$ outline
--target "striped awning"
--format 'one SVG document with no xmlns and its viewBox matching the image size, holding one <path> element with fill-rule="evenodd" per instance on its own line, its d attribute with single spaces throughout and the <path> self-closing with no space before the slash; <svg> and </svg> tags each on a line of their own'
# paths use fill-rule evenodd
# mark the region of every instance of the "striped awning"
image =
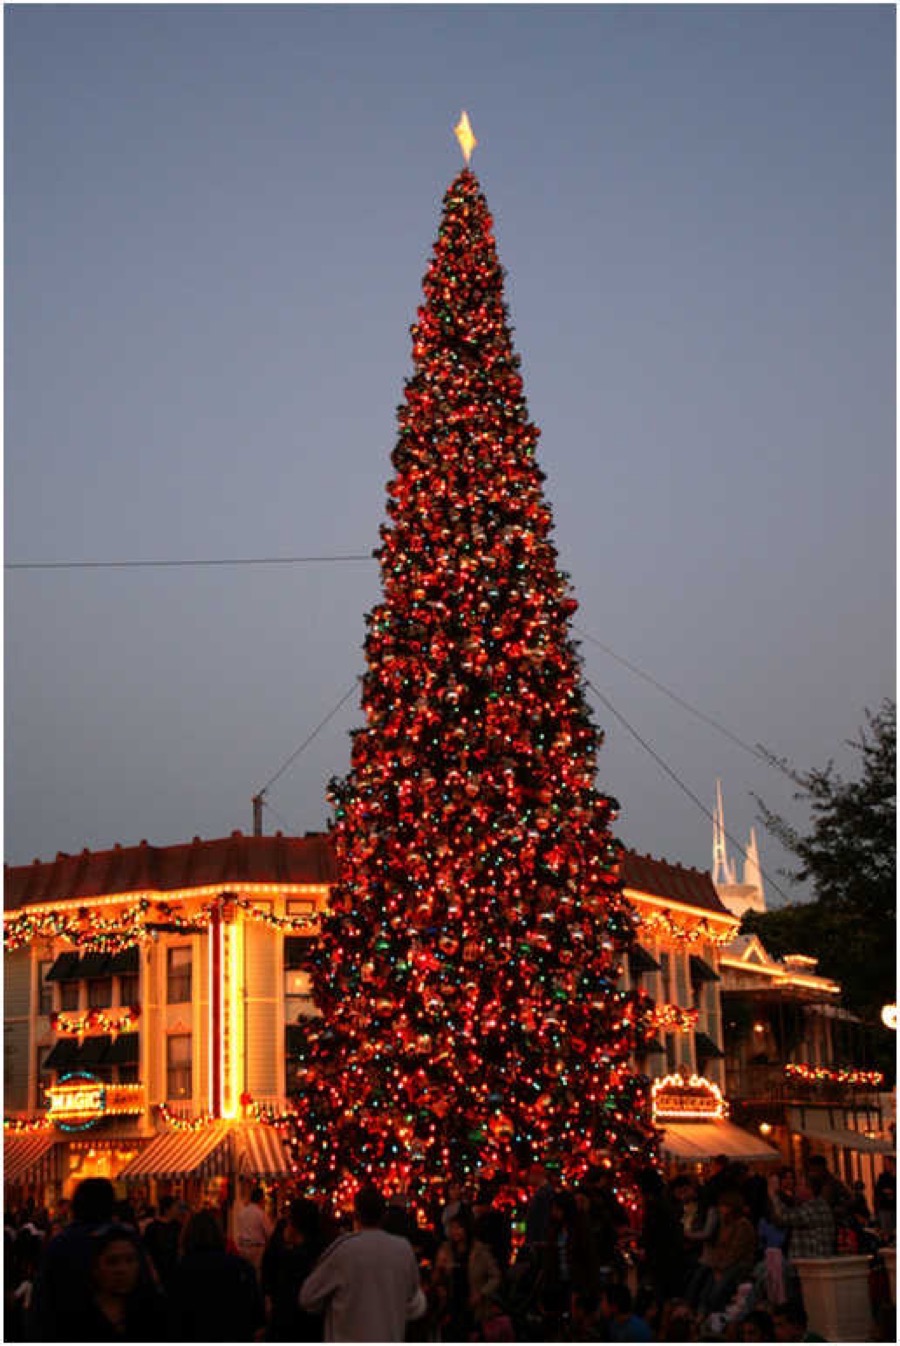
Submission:
<svg viewBox="0 0 900 1346">
<path fill-rule="evenodd" d="M 247 1176 L 266 1178 L 285 1176 L 291 1172 L 290 1165 L 281 1137 L 274 1126 L 258 1123 L 247 1123 L 235 1128 L 234 1134 L 238 1172 Z"/>
<path fill-rule="evenodd" d="M 192 1177 L 206 1178 L 227 1175 L 230 1165 L 230 1137 L 232 1128 L 229 1123 L 212 1122 L 196 1130 L 176 1129 L 156 1137 L 118 1175 L 120 1179 L 169 1178 Z"/>
<path fill-rule="evenodd" d="M 40 1131 L 20 1134 L 4 1134 L 3 1147 L 3 1176 L 5 1185 L 18 1185 L 52 1180 L 56 1176 L 57 1156 L 53 1151 L 59 1137 L 54 1133 Z"/>
<path fill-rule="evenodd" d="M 729 1159 L 750 1162 L 776 1162 L 782 1159 L 780 1152 L 751 1133 L 726 1120 L 712 1120 L 699 1122 L 665 1123 L 662 1141 L 663 1152 L 673 1159 L 701 1162 L 723 1155 Z"/>
<path fill-rule="evenodd" d="M 825 1143 L 840 1149 L 850 1149 L 862 1153 L 894 1154 L 895 1149 L 894 1143 L 885 1139 L 867 1135 L 856 1130 L 831 1124 L 835 1120 L 830 1110 L 811 1108 L 789 1108 L 788 1118 L 791 1129 L 806 1135 L 809 1139 Z M 843 1114 L 839 1112 L 839 1117 L 843 1121 Z"/>
</svg>

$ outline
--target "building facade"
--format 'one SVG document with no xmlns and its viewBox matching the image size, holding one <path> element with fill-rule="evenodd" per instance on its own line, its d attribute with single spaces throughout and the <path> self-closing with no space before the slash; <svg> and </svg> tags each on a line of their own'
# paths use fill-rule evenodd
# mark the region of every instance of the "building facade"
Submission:
<svg viewBox="0 0 900 1346">
<path fill-rule="evenodd" d="M 291 1166 L 283 1119 L 304 1105 L 296 1076 L 296 1048 L 304 1018 L 316 1013 L 305 965 L 335 870 L 328 837 L 245 836 L 235 832 L 231 837 L 160 848 L 146 845 L 83 854 L 5 870 L 5 1177 L 14 1201 L 65 1196 L 81 1177 L 102 1173 L 133 1194 L 175 1190 L 191 1196 L 199 1184 L 219 1190 L 239 1177 L 290 1181 Z M 722 1003 L 722 957 L 737 933 L 738 921 L 722 904 L 708 874 L 626 851 L 622 883 L 640 918 L 638 941 L 622 977 L 645 998 L 653 1029 L 644 1056 L 635 1063 L 665 1089 L 664 1153 L 672 1164 L 701 1163 L 722 1152 L 749 1159 L 778 1158 L 757 1132 L 742 1130 L 727 1119 L 726 1039 Z"/>
<path fill-rule="evenodd" d="M 870 1197 L 885 1154 L 894 1153 L 893 1112 L 882 1093 L 883 1075 L 872 1066 L 868 1034 L 863 1024 L 840 1005 L 840 985 L 818 974 L 815 959 L 800 955 L 772 959 L 757 936 L 741 936 L 724 952 L 720 964 L 723 1012 L 725 1017 L 725 1084 L 735 1114 L 748 1129 L 760 1131 L 776 1144 L 789 1165 L 801 1172 L 810 1154 L 821 1154 L 846 1183 L 862 1181 Z"/>
</svg>

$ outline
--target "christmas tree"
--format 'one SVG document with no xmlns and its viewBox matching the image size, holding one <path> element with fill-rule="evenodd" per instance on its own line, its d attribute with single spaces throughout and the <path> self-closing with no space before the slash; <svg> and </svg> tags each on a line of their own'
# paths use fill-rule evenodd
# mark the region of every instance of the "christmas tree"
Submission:
<svg viewBox="0 0 900 1346">
<path fill-rule="evenodd" d="M 313 961 L 314 992 L 322 1017 L 309 1025 L 300 1068 L 306 1175 L 328 1189 L 365 1177 L 405 1182 L 412 1174 L 463 1175 L 556 1156 L 565 1176 L 576 1177 L 600 1151 L 645 1160 L 650 1136 L 646 1081 L 628 1071 L 640 1015 L 633 997 L 619 988 L 625 955 L 634 937 L 634 916 L 619 883 L 620 846 L 609 831 L 616 805 L 594 786 L 599 734 L 592 721 L 580 680 L 580 661 L 568 628 L 576 606 L 551 537 L 552 521 L 534 454 L 539 432 L 529 419 L 505 303 L 491 216 L 477 178 L 467 166 L 450 185 L 412 339 L 413 373 L 406 383 L 379 552 L 384 598 L 367 617 L 364 728 L 354 731 L 350 774 L 331 786 L 338 877 Z"/>
</svg>

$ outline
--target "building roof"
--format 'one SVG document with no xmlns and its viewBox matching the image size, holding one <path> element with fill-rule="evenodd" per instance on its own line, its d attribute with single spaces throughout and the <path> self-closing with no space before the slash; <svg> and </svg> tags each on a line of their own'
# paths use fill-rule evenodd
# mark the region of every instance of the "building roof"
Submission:
<svg viewBox="0 0 900 1346">
<path fill-rule="evenodd" d="M 4 906 L 7 911 L 34 904 L 91 899 L 106 895 L 151 892 L 174 892 L 220 885 L 224 888 L 242 883 L 326 884 L 334 880 L 334 857 L 327 834 L 314 834 L 304 837 L 289 837 L 279 833 L 259 837 L 233 832 L 230 837 L 159 847 L 143 842 L 136 846 L 70 855 L 59 853 L 53 862 L 4 868 Z"/>
<path fill-rule="evenodd" d="M 87 902 L 100 896 L 149 892 L 175 892 L 198 888 L 258 883 L 293 885 L 333 883 L 335 876 L 334 854 L 328 833 L 312 833 L 302 837 L 282 835 L 249 836 L 237 831 L 229 837 L 158 847 L 143 841 L 138 845 L 71 855 L 59 853 L 54 861 L 4 867 L 5 910 L 12 910 L 29 905 L 81 900 Z M 717 896 L 710 874 L 625 850 L 621 878 L 626 889 L 670 903 L 690 906 L 723 916 L 730 915 Z"/>
<path fill-rule="evenodd" d="M 624 886 L 637 893 L 705 910 L 716 915 L 731 918 L 733 914 L 722 904 L 712 880 L 710 873 L 689 868 L 626 850 L 623 859 L 622 877 Z"/>
</svg>

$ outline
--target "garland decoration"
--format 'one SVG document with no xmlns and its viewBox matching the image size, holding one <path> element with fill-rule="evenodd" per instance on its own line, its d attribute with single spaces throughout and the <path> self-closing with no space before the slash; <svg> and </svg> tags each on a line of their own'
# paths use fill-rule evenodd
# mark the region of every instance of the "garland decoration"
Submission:
<svg viewBox="0 0 900 1346">
<path fill-rule="evenodd" d="M 190 916 L 182 915 L 173 904 L 144 897 L 121 907 L 114 917 L 104 918 L 98 915 L 95 907 L 82 906 L 72 911 L 13 912 L 4 916 L 4 949 L 10 953 L 39 939 L 64 939 L 82 952 L 116 954 L 136 945 L 145 944 L 159 929 L 182 934 L 201 934 L 207 931 L 211 913 L 219 899 L 204 903 Z M 227 898 L 251 920 L 288 933 L 313 932 L 319 928 L 318 915 L 278 916 L 265 908 L 256 906 L 251 899 L 229 894 Z"/>
<path fill-rule="evenodd" d="M 655 937 L 673 940 L 690 945 L 706 942 L 719 947 L 732 943 L 735 937 L 735 930 L 716 930 L 704 919 L 691 923 L 673 916 L 669 909 L 641 914 L 638 931 L 639 935 L 647 934 Z"/>
<path fill-rule="evenodd" d="M 135 1031 L 141 1012 L 139 1006 L 133 1005 L 101 1009 L 93 1009 L 77 1012 L 53 1012 L 50 1016 L 50 1025 L 52 1030 L 63 1037 L 74 1036 L 80 1039 L 92 1034 L 111 1034 L 114 1039 L 118 1034 Z"/>
<path fill-rule="evenodd" d="M 654 1006 L 649 1015 L 648 1025 L 651 1030 L 670 1032 L 687 1033 L 695 1028 L 699 1019 L 699 1008 L 685 1008 L 675 1004 L 663 1003 Z"/>
<path fill-rule="evenodd" d="M 805 1063 L 787 1063 L 784 1067 L 784 1074 L 788 1077 L 808 1083 L 818 1083 L 825 1082 L 852 1085 L 875 1086 L 882 1084 L 885 1078 L 882 1071 L 852 1067 L 838 1068 L 815 1066 Z"/>
</svg>

